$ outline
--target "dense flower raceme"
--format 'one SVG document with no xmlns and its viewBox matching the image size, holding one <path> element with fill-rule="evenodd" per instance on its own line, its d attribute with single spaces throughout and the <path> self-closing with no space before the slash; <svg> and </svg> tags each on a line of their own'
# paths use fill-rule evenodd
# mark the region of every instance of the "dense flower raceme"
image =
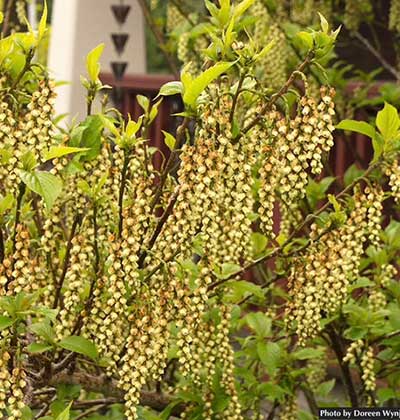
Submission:
<svg viewBox="0 0 400 420">
<path fill-rule="evenodd" d="M 289 279 L 289 291 L 293 298 L 287 309 L 287 322 L 295 321 L 299 342 L 305 344 L 308 339 L 316 336 L 322 327 L 320 321 L 323 313 L 327 316 L 334 313 L 338 307 L 344 304 L 348 298 L 347 289 L 351 281 L 355 281 L 358 277 L 358 269 L 363 252 L 363 244 L 367 241 L 373 244 L 379 243 L 379 236 L 383 194 L 379 187 L 372 188 L 366 187 L 363 192 L 357 192 L 354 198 L 355 206 L 343 226 L 332 231 L 325 232 L 316 225 L 311 226 L 311 240 L 315 240 L 303 255 L 296 257 L 296 261 L 292 268 L 292 273 Z"/>
<path fill-rule="evenodd" d="M 1 309 L 6 320 L 17 313 L 17 317 L 0 332 L 0 407 L 13 420 L 22 418 L 24 409 L 32 403 L 31 389 L 47 389 L 49 372 L 73 374 L 84 368 L 97 373 L 101 370 L 123 395 L 127 420 L 139 419 L 142 391 L 156 388 L 165 391 L 164 378 L 171 375 L 169 394 L 178 399 L 183 395 L 202 395 L 183 405 L 181 418 L 191 419 L 201 411 L 202 418 L 239 420 L 247 417 L 236 369 L 242 361 L 235 357 L 231 322 L 238 309 L 231 295 L 229 280 L 241 282 L 241 267 L 254 263 L 254 232 L 267 241 L 263 249 L 291 236 L 304 218 L 302 209 L 311 177 L 321 177 L 324 156 L 333 148 L 335 90 L 324 86 L 316 93 L 306 83 L 300 84 L 290 113 L 284 111 L 285 101 L 275 101 L 250 89 L 243 95 L 232 93 L 238 81 L 234 71 L 209 84 L 198 100 L 196 125 L 191 136 L 184 123 L 171 159 L 179 156 L 175 173 L 160 174 L 151 164 L 151 152 L 146 140 L 150 112 L 139 119 L 137 137 L 131 135 L 133 121 L 122 122 L 105 115 L 90 115 L 83 123 L 60 135 L 53 122 L 54 84 L 45 71 L 25 87 L 20 102 L 9 93 L 10 79 L 1 79 L 0 102 L 0 189 L 2 196 L 1 233 L 5 235 L 0 268 Z M 384 192 L 376 182 L 352 189 L 352 204 L 331 214 L 332 221 L 311 224 L 308 246 L 284 258 L 289 273 L 285 320 L 287 328 L 297 335 L 292 345 L 305 345 L 321 332 L 323 320 L 337 312 L 349 299 L 348 288 L 356 281 L 366 246 L 381 247 L 381 217 Z M 372 395 L 375 388 L 374 347 L 366 340 L 350 347 L 344 362 L 359 363 L 366 392 Z M 385 291 L 396 271 L 388 260 L 375 269 L 374 282 L 367 294 L 371 312 L 386 304 Z M 87 359 L 69 355 L 72 337 L 96 344 L 95 360 L 101 367 L 88 367 Z M 294 419 L 298 410 L 295 391 L 282 396 L 280 418 Z M 322 350 L 320 359 L 310 362 L 307 381 L 312 390 L 324 379 Z M 393 196 L 397 199 L 398 161 L 387 159 L 384 165 Z M 286 71 L 274 74 L 266 72 L 259 85 L 276 88 L 287 79 Z M 257 36 L 283 40 L 278 23 L 267 30 L 265 24 L 256 28 Z M 276 208 L 284 216 L 280 228 L 273 230 L 273 216 Z M 281 316 L 271 307 L 265 310 L 267 319 Z M 253 7 L 261 15 L 267 13 L 261 1 Z M 284 58 L 276 47 L 271 57 Z M 203 66 L 187 71 L 197 75 Z M 39 344 L 39 351 L 32 351 L 32 344 Z M 262 345 L 269 332 L 257 343 Z M 51 182 L 51 195 L 45 184 Z"/>
</svg>

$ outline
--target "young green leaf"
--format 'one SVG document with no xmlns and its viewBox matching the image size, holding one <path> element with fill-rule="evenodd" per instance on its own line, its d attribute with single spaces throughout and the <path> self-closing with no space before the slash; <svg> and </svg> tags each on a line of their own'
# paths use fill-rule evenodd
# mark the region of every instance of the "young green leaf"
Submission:
<svg viewBox="0 0 400 420">
<path fill-rule="evenodd" d="M 50 324 L 49 320 L 43 320 L 45 321 L 33 324 L 29 327 L 30 331 L 31 331 L 44 340 L 48 343 L 54 343 L 55 338 L 55 334 L 54 330 Z"/>
<path fill-rule="evenodd" d="M 57 417 L 56 420 L 70 420 L 70 409 L 72 405 L 72 401 Z"/>
<path fill-rule="evenodd" d="M 279 366 L 281 358 L 281 349 L 277 343 L 271 342 L 266 343 L 263 341 L 257 342 L 257 352 L 261 362 L 263 363 L 266 368 L 268 375 L 274 376 Z"/>
<path fill-rule="evenodd" d="M 67 155 L 71 154 L 76 153 L 84 152 L 90 150 L 89 148 L 70 147 L 64 146 L 53 146 L 55 147 L 51 147 L 49 151 L 45 153 L 44 158 L 45 161 L 47 161 Z"/>
<path fill-rule="evenodd" d="M 163 130 L 162 131 L 164 135 L 164 141 L 168 148 L 172 151 L 175 149 L 176 141 L 175 137 L 169 133 Z"/>
<path fill-rule="evenodd" d="M 29 172 L 23 170 L 19 170 L 19 175 L 21 179 L 30 190 L 40 195 L 43 199 L 46 205 L 47 209 L 51 209 L 54 203 L 58 197 L 62 190 L 62 184 L 61 180 L 54 175 L 48 172 L 41 171 Z"/>
<path fill-rule="evenodd" d="M 350 166 L 345 173 L 344 178 L 344 182 L 346 187 L 352 183 L 356 179 L 360 177 L 365 172 L 361 169 L 357 168 L 358 167 L 354 164 Z"/>
<path fill-rule="evenodd" d="M 251 239 L 253 250 L 254 255 L 257 256 L 263 252 L 265 250 L 268 243 L 268 240 L 266 236 L 258 232 L 252 233 L 251 238 Z"/>
<path fill-rule="evenodd" d="M 376 133 L 376 131 L 374 127 L 366 122 L 362 121 L 351 120 L 347 120 L 349 119 L 341 121 L 337 126 L 336 124 L 336 129 L 340 129 L 359 133 L 369 137 L 374 140 Z"/>
<path fill-rule="evenodd" d="M 37 165 L 36 157 L 32 151 L 27 151 L 29 152 L 24 153 L 21 158 L 22 168 L 23 170 L 31 172 Z"/>
<path fill-rule="evenodd" d="M 100 71 L 100 66 L 99 61 L 104 49 L 104 43 L 103 43 L 101 44 L 100 44 L 92 50 L 91 50 L 87 56 L 86 64 L 87 70 L 89 77 L 92 82 L 97 82 Z"/>
<path fill-rule="evenodd" d="M 28 352 L 33 354 L 38 353 L 42 353 L 52 349 L 52 346 L 46 343 L 33 343 L 29 345 L 26 348 Z"/>
<path fill-rule="evenodd" d="M 121 135 L 120 131 L 117 128 L 111 120 L 111 119 L 105 116 L 101 115 L 100 118 L 103 124 L 104 128 L 105 128 L 111 132 L 116 138 L 119 138 Z"/>
<path fill-rule="evenodd" d="M 70 336 L 61 340 L 58 344 L 61 347 L 67 350 L 77 353 L 82 354 L 94 360 L 98 360 L 98 352 L 95 345 L 92 342 L 85 338 L 80 336 Z"/>
<path fill-rule="evenodd" d="M 40 42 L 44 36 L 46 32 L 47 28 L 47 16 L 48 14 L 47 1 L 45 0 L 44 3 L 43 13 L 38 26 L 38 42 Z"/>
<path fill-rule="evenodd" d="M 322 383 L 318 385 L 318 389 L 317 394 L 322 397 L 327 397 L 330 392 L 331 392 L 335 385 L 336 380 L 334 379 L 327 381 Z"/>
<path fill-rule="evenodd" d="M 243 16 L 247 9 L 251 7 L 254 4 L 255 0 L 244 0 L 241 2 L 235 7 L 234 12 L 234 16 L 235 20 L 239 19 L 242 15 Z"/>
<path fill-rule="evenodd" d="M 380 158 L 384 151 L 385 147 L 385 141 L 383 137 L 378 132 L 375 137 L 374 137 L 372 141 L 374 153 L 374 157 L 372 161 L 373 163 L 377 161 Z"/>
<path fill-rule="evenodd" d="M 268 316 L 261 312 L 253 312 L 246 315 L 244 319 L 248 326 L 260 337 L 265 338 L 270 334 L 272 325 L 272 321 Z"/>
<path fill-rule="evenodd" d="M 15 321 L 11 318 L 3 316 L 0 316 L 0 331 L 2 331 L 7 328 L 11 326 L 14 322 Z"/>
<path fill-rule="evenodd" d="M 145 113 L 147 113 L 149 109 L 150 105 L 150 100 L 147 96 L 141 95 L 137 95 L 136 98 L 138 103 L 141 107 Z"/>
<path fill-rule="evenodd" d="M 240 272 L 241 267 L 239 265 L 231 263 L 223 263 L 222 266 L 220 277 L 222 279 L 227 279 L 233 275 L 239 272 Z"/>
<path fill-rule="evenodd" d="M 10 193 L 3 197 L 0 193 L 0 216 L 4 214 L 7 210 L 11 209 L 13 205 L 14 199 L 13 195 Z"/>
<path fill-rule="evenodd" d="M 160 90 L 158 96 L 170 96 L 180 94 L 184 93 L 183 92 L 183 86 L 182 82 L 178 81 L 172 81 L 163 85 Z"/>
<path fill-rule="evenodd" d="M 302 360 L 311 359 L 319 357 L 323 355 L 323 351 L 322 349 L 304 348 L 293 352 L 292 355 L 295 359 Z"/>
<path fill-rule="evenodd" d="M 398 132 L 400 125 L 400 119 L 397 111 L 395 107 L 385 102 L 384 108 L 378 112 L 376 120 L 376 124 L 379 130 L 382 135 L 385 143 L 391 140 L 398 134 Z"/>
<path fill-rule="evenodd" d="M 310 50 L 313 48 L 314 44 L 314 38 L 312 34 L 308 32 L 302 31 L 301 31 L 297 33 L 296 36 L 307 49 Z"/>
<path fill-rule="evenodd" d="M 185 89 L 183 97 L 184 102 L 190 107 L 194 109 L 197 99 L 204 90 L 210 83 L 228 70 L 234 63 L 224 62 L 219 63 L 208 69 L 199 76 L 193 80 L 191 80 L 189 84 L 185 83 L 184 84 Z"/>
<path fill-rule="evenodd" d="M 328 34 L 329 28 L 329 24 L 325 17 L 320 13 L 318 11 L 318 16 L 319 14 L 321 28 L 324 33 Z"/>
</svg>

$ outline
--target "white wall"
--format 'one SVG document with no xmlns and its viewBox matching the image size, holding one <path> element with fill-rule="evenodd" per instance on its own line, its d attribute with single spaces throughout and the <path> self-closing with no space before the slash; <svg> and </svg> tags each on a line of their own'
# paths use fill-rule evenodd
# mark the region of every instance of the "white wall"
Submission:
<svg viewBox="0 0 400 420">
<path fill-rule="evenodd" d="M 85 102 L 84 91 L 80 84 L 80 75 L 86 75 L 85 59 L 88 52 L 100 43 L 105 43 L 105 49 L 101 60 L 102 71 L 111 72 L 110 62 L 118 60 L 110 35 L 113 32 L 119 32 L 120 28 L 116 22 L 110 7 L 113 4 L 119 4 L 119 0 L 54 0 L 52 22 L 52 32 L 49 55 L 49 67 L 56 80 L 70 82 L 69 84 L 58 88 L 58 96 L 56 104 L 57 114 L 69 113 L 71 118 L 75 116 L 84 119 L 86 106 Z M 145 73 L 146 69 L 144 28 L 144 20 L 137 0 L 125 0 L 125 4 L 131 5 L 131 10 L 126 22 L 121 30 L 130 34 L 124 54 L 120 60 L 129 62 L 126 74 Z"/>
</svg>

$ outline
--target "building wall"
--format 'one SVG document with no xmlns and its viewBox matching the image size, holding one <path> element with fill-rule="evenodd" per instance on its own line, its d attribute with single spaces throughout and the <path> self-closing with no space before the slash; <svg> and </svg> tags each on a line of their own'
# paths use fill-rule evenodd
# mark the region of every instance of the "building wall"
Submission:
<svg viewBox="0 0 400 420">
<path fill-rule="evenodd" d="M 58 88 L 58 96 L 56 106 L 57 114 L 69 113 L 69 120 L 76 116 L 80 119 L 84 117 L 86 108 L 85 104 L 84 91 L 80 83 L 80 75 L 86 75 L 85 59 L 88 52 L 102 42 L 106 44 L 101 61 L 102 71 L 111 72 L 110 61 L 118 60 L 110 36 L 114 32 L 119 32 L 120 29 L 111 11 L 111 4 L 119 4 L 119 0 L 54 0 L 52 23 L 52 34 L 49 55 L 49 67 L 56 80 L 69 83 Z M 144 20 L 137 0 L 125 0 L 125 4 L 131 5 L 130 13 L 122 31 L 129 33 L 130 37 L 122 60 L 128 62 L 127 74 L 145 73 L 146 69 L 144 24 Z"/>
</svg>

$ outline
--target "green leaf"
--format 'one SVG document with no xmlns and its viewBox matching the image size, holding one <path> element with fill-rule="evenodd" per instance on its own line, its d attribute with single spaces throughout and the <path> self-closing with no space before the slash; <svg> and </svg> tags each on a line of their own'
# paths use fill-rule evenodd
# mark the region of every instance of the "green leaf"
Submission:
<svg viewBox="0 0 400 420">
<path fill-rule="evenodd" d="M 89 148 L 70 147 L 64 146 L 53 146 L 55 147 L 51 147 L 49 151 L 45 153 L 44 158 L 45 161 L 47 161 L 67 155 L 71 154 L 76 153 L 84 152 L 90 150 Z"/>
<path fill-rule="evenodd" d="M 205 5 L 211 16 L 217 19 L 218 18 L 219 10 L 213 2 L 209 0 L 205 0 Z"/>
<path fill-rule="evenodd" d="M 361 177 L 364 172 L 362 169 L 357 168 L 356 164 L 352 164 L 347 170 L 344 175 L 344 182 L 346 187 L 349 185 L 358 178 Z"/>
<path fill-rule="evenodd" d="M 328 194 L 328 200 L 332 205 L 336 213 L 341 211 L 341 207 L 335 196 L 332 194 Z"/>
<path fill-rule="evenodd" d="M 4 17 L 4 15 L 1 11 L 0 13 L 0 24 L 3 23 Z"/>
<path fill-rule="evenodd" d="M 158 96 L 170 96 L 179 94 L 183 95 L 183 86 L 182 82 L 178 81 L 170 81 L 172 82 L 168 82 L 162 86 L 159 92 Z"/>
<path fill-rule="evenodd" d="M 46 343 L 33 343 L 29 345 L 26 348 L 29 353 L 42 353 L 46 351 L 51 350 L 53 347 L 50 345 Z"/>
<path fill-rule="evenodd" d="M 243 16 L 247 9 L 253 5 L 255 1 L 256 0 L 244 0 L 241 2 L 235 7 L 234 12 L 234 19 L 236 20 L 242 16 Z"/>
<path fill-rule="evenodd" d="M 374 157 L 372 162 L 376 162 L 380 157 L 383 153 L 385 144 L 385 142 L 383 138 L 380 134 L 377 134 L 372 140 L 373 147 L 374 153 Z"/>
<path fill-rule="evenodd" d="M 389 322 L 394 331 L 400 330 L 400 307 L 399 307 L 395 305 L 391 305 L 390 307 Z"/>
<path fill-rule="evenodd" d="M 317 358 L 323 355 L 324 354 L 323 350 L 319 349 L 307 348 L 306 348 L 295 351 L 292 355 L 295 359 L 302 360 Z"/>
<path fill-rule="evenodd" d="M 86 63 L 87 70 L 89 77 L 92 82 L 97 82 L 100 71 L 100 67 L 99 60 L 103 52 L 105 44 L 103 43 L 101 44 L 100 44 L 92 50 L 91 50 L 87 56 Z"/>
<path fill-rule="evenodd" d="M 2 331 L 7 328 L 14 324 L 14 320 L 13 319 L 5 316 L 0 316 L 0 331 Z"/>
<path fill-rule="evenodd" d="M 271 332 L 272 323 L 271 319 L 261 312 L 252 312 L 247 314 L 244 319 L 248 326 L 260 337 L 264 338 L 268 336 Z"/>
<path fill-rule="evenodd" d="M 320 23 L 322 31 L 327 34 L 329 30 L 329 24 L 325 17 L 320 13 L 318 12 L 319 17 L 320 19 Z"/>
<path fill-rule="evenodd" d="M 261 254 L 266 249 L 268 242 L 268 240 L 266 236 L 258 232 L 252 233 L 251 238 L 251 240 L 253 249 L 253 253 L 255 257 Z"/>
<path fill-rule="evenodd" d="M 0 193 L 0 215 L 3 215 L 7 210 L 11 209 L 13 205 L 14 199 L 13 195 L 10 193 L 3 197 Z"/>
<path fill-rule="evenodd" d="M 33 420 L 33 414 L 31 408 L 25 405 L 21 410 L 21 416 L 20 420 Z"/>
<path fill-rule="evenodd" d="M 272 41 L 265 45 L 260 52 L 254 55 L 254 61 L 257 61 L 265 57 L 275 44 L 275 41 Z"/>
<path fill-rule="evenodd" d="M 95 345 L 92 342 L 85 338 L 80 336 L 70 336 L 61 340 L 58 344 L 61 347 L 67 350 L 77 353 L 82 354 L 94 360 L 98 360 L 98 352 Z"/>
<path fill-rule="evenodd" d="M 384 141 L 387 142 L 393 139 L 396 135 L 400 126 L 400 119 L 397 111 L 395 107 L 385 102 L 384 108 L 378 112 L 376 120 L 376 124 L 383 137 Z"/>
<path fill-rule="evenodd" d="M 159 420 L 169 420 L 171 417 L 173 409 L 179 405 L 180 403 L 181 405 L 181 401 L 177 400 L 170 403 L 159 415 Z"/>
<path fill-rule="evenodd" d="M 47 21 L 48 11 L 47 4 L 46 0 L 44 2 L 44 4 L 43 13 L 38 26 L 38 42 L 40 42 L 44 36 L 46 32 L 47 26 Z"/>
<path fill-rule="evenodd" d="M 125 133 L 128 139 L 133 139 L 142 126 L 143 116 L 141 116 L 136 123 L 134 120 L 129 119 L 128 123 L 126 124 Z"/>
<path fill-rule="evenodd" d="M 138 103 L 141 107 L 146 114 L 149 110 L 150 106 L 150 101 L 148 97 L 143 95 L 136 95 L 136 98 Z"/>
<path fill-rule="evenodd" d="M 313 48 L 314 43 L 314 39 L 311 33 L 303 31 L 301 31 L 296 34 L 296 35 L 309 51 L 310 50 Z"/>
<path fill-rule="evenodd" d="M 349 328 L 344 331 L 344 337 L 353 341 L 355 341 L 364 338 L 367 333 L 367 330 L 364 328 L 356 326 L 354 326 Z"/>
<path fill-rule="evenodd" d="M 43 199 L 48 209 L 51 209 L 55 201 L 61 192 L 62 190 L 62 184 L 61 180 L 54 175 L 48 172 L 39 171 L 31 172 L 20 170 L 19 175 L 21 179 L 30 190 L 40 195 Z"/>
<path fill-rule="evenodd" d="M 300 410 L 297 415 L 298 416 L 298 420 L 314 420 L 314 416 L 310 413 L 306 411 L 302 410 Z"/>
<path fill-rule="evenodd" d="M 227 279 L 236 274 L 240 272 L 241 268 L 239 265 L 230 263 L 226 263 L 222 264 L 221 272 L 219 276 L 219 278 L 223 279 Z"/>
<path fill-rule="evenodd" d="M 45 320 L 45 321 L 33 324 L 28 328 L 39 337 L 43 339 L 48 343 L 54 343 L 55 337 L 55 333 L 53 329 L 50 324 L 49 320 Z"/>
<path fill-rule="evenodd" d="M 350 292 L 358 288 L 363 288 L 370 287 L 373 283 L 366 277 L 362 277 L 358 279 L 357 280 L 357 281 L 349 286 L 348 288 Z"/>
<path fill-rule="evenodd" d="M 182 79 L 184 86 L 184 92 L 183 99 L 185 104 L 192 108 L 195 106 L 197 99 L 204 90 L 210 83 L 228 70 L 234 63 L 223 62 L 215 65 L 208 69 L 199 76 L 193 80 L 192 79 L 189 83 L 185 83 L 184 72 L 182 75 Z"/>
<path fill-rule="evenodd" d="M 22 169 L 29 172 L 33 170 L 37 165 L 36 157 L 35 156 L 32 151 L 29 151 L 25 153 L 21 156 Z"/>
<path fill-rule="evenodd" d="M 389 388 L 381 388 L 377 390 L 377 394 L 380 404 L 382 404 L 391 399 L 395 399 L 396 398 L 396 394 L 394 390 Z"/>
<path fill-rule="evenodd" d="M 334 379 L 327 381 L 322 383 L 318 385 L 318 390 L 317 392 L 319 396 L 323 397 L 327 397 L 330 392 L 331 392 L 335 385 L 336 380 Z"/>
<path fill-rule="evenodd" d="M 392 247 L 396 249 L 400 248 L 400 222 L 398 222 L 394 220 L 392 220 L 386 228 L 385 231 L 385 235 L 386 241 L 390 247 Z"/>
<path fill-rule="evenodd" d="M 163 130 L 162 131 L 164 135 L 164 141 L 170 151 L 173 151 L 175 149 L 176 141 L 175 137 L 169 133 Z"/>
<path fill-rule="evenodd" d="M 111 120 L 111 119 L 105 116 L 101 115 L 100 118 L 104 127 L 105 128 L 111 132 L 116 138 L 119 138 L 121 135 L 120 131 L 117 128 Z"/>
<path fill-rule="evenodd" d="M 101 135 L 103 128 L 103 119 L 98 115 L 94 115 L 87 118 L 82 125 L 84 128 L 79 146 L 82 148 L 90 149 L 83 156 L 83 160 L 89 161 L 95 158 L 99 155 L 101 149 L 102 139 Z"/>
<path fill-rule="evenodd" d="M 264 293 L 263 289 L 259 286 L 255 284 L 244 280 L 239 281 L 231 281 L 226 283 L 227 288 L 232 290 L 234 295 L 234 301 L 238 301 L 247 296 L 253 295 L 261 299 L 265 298 L 264 297 Z"/>
<path fill-rule="evenodd" d="M 72 405 L 72 402 L 70 402 L 68 406 L 57 416 L 56 420 L 70 420 L 70 409 Z"/>
<path fill-rule="evenodd" d="M 258 393 L 259 393 L 263 396 L 264 396 L 271 401 L 272 401 L 276 400 L 281 401 L 286 394 L 286 392 L 283 388 L 276 384 L 270 383 L 272 382 L 268 382 L 262 384 L 258 386 Z"/>
<path fill-rule="evenodd" d="M 267 342 L 269 343 L 261 342 L 257 342 L 257 353 L 261 361 L 265 365 L 268 375 L 274 376 L 278 369 L 280 363 L 281 355 L 281 350 L 278 344 L 273 342 Z"/>
<path fill-rule="evenodd" d="M 362 121 L 351 120 L 347 120 L 349 119 L 341 121 L 337 126 L 336 124 L 336 129 L 340 129 L 359 133 L 364 135 L 372 139 L 375 138 L 376 132 L 375 128 L 371 125 L 366 122 Z"/>
</svg>

